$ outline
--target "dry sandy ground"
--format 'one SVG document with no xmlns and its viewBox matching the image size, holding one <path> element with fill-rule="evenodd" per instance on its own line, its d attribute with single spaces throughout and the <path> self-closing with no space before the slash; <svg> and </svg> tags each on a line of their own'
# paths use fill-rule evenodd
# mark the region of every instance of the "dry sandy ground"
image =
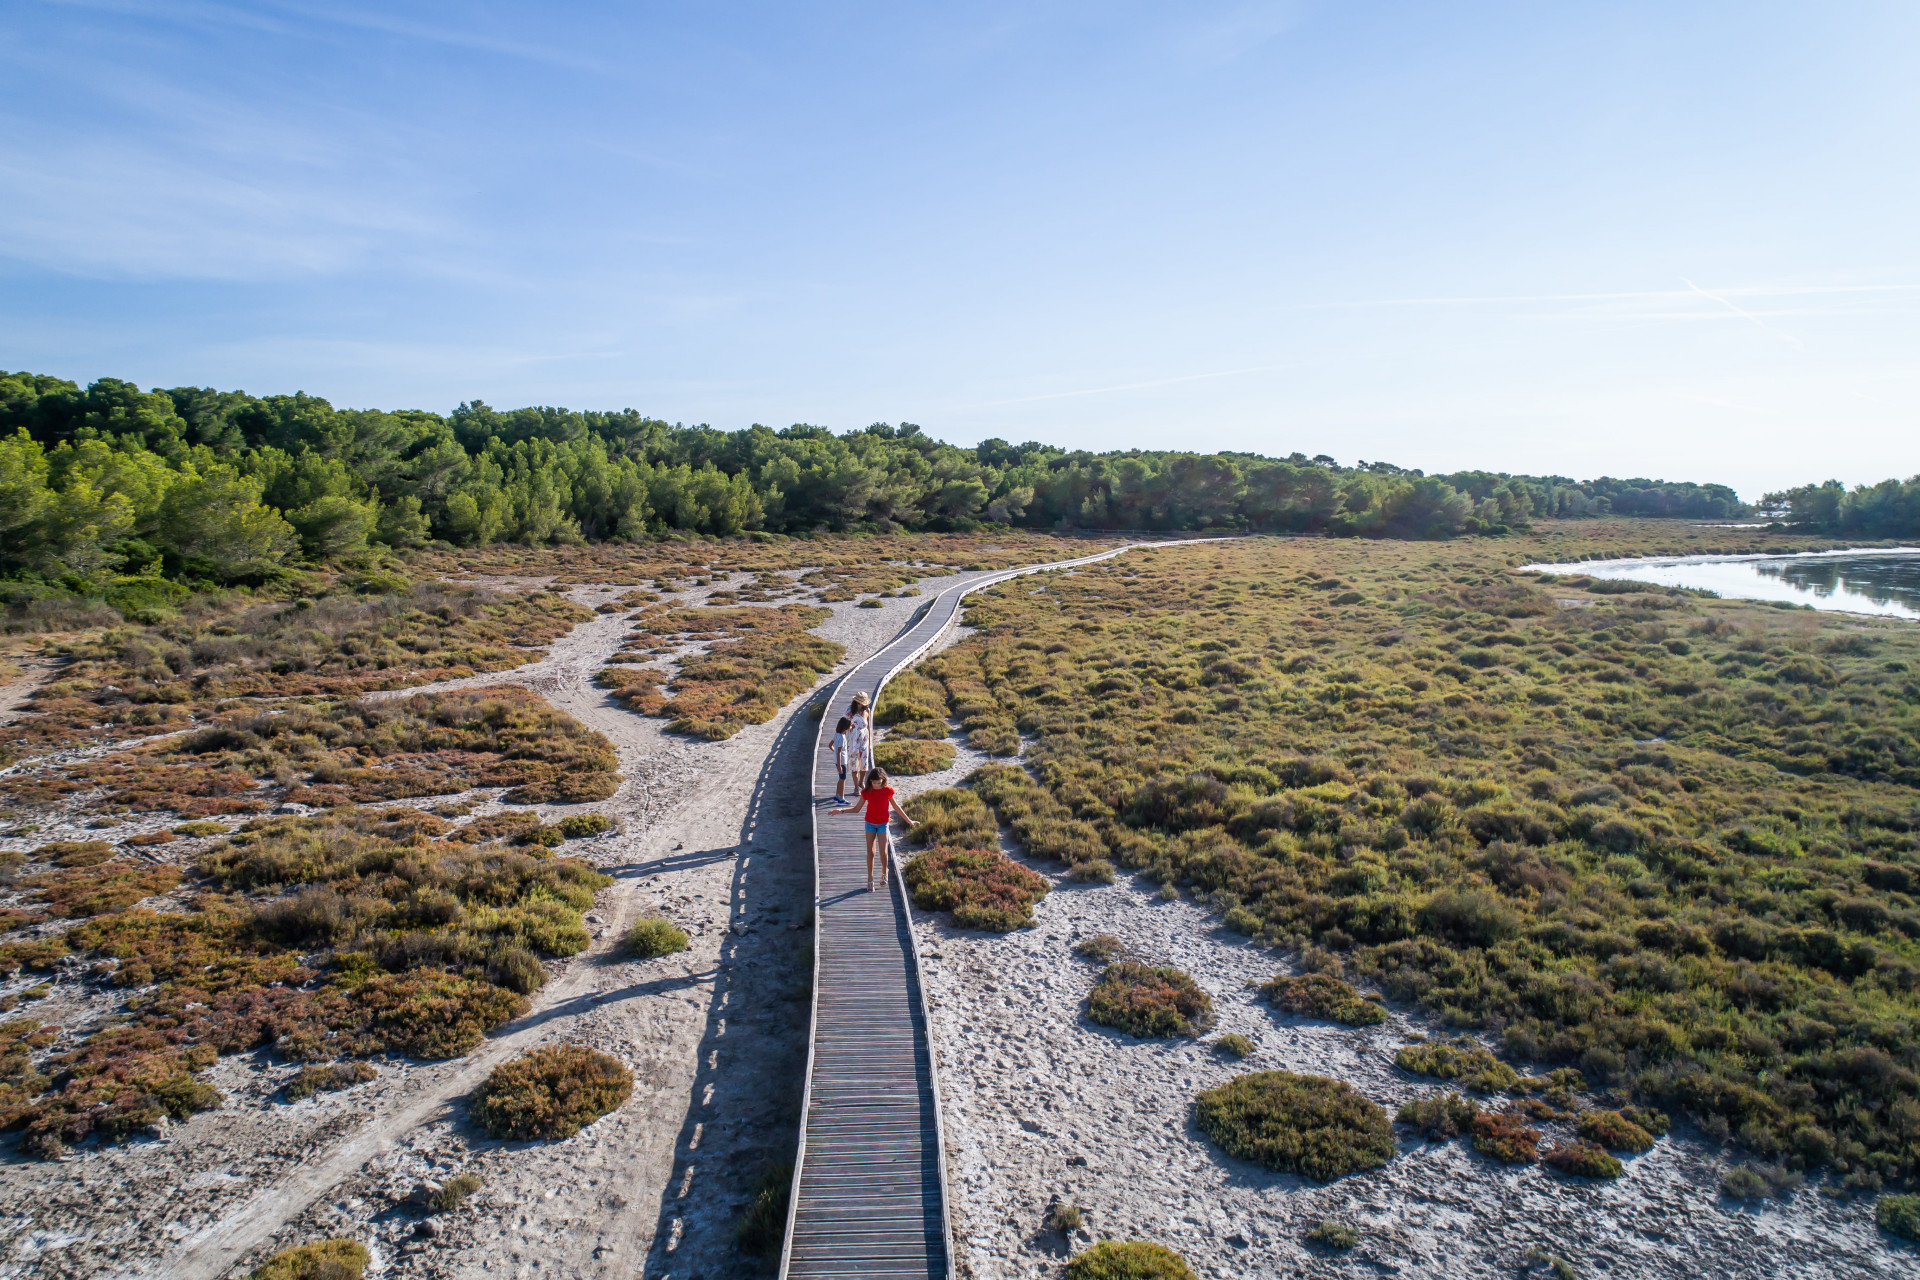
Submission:
<svg viewBox="0 0 1920 1280">
<path fill-rule="evenodd" d="M 454 684 L 525 684 L 611 739 L 620 753 L 623 784 L 613 799 L 588 806 L 541 806 L 545 814 L 605 811 L 621 830 L 567 847 L 617 878 L 587 918 L 596 940 L 586 953 L 556 965 L 532 1012 L 462 1060 L 434 1064 L 380 1059 L 380 1076 L 366 1085 L 288 1105 L 278 1094 L 297 1069 L 260 1052 L 223 1059 L 208 1075 L 229 1101 L 151 1140 L 98 1149 L 52 1164 L 10 1156 L 0 1164 L 0 1276 L 241 1276 L 270 1252 L 307 1239 L 348 1235 L 370 1245 L 375 1276 L 732 1276 L 758 1273 L 733 1247 L 733 1227 L 765 1165 L 791 1159 L 804 1063 L 810 954 L 807 766 L 815 729 L 800 698 L 778 717 L 721 743 L 689 741 L 611 703 L 591 678 L 629 629 L 622 613 L 583 623 L 535 664 Z M 498 1061 L 556 1042 L 587 1044 L 624 1059 L 636 1075 L 634 1097 L 618 1111 L 561 1144 L 501 1143 L 467 1125 L 462 1100 Z M 842 602 L 817 632 L 848 646 L 843 670 L 892 638 L 924 599 L 906 597 L 866 610 Z M 689 952 L 641 963 L 621 958 L 617 944 L 628 923 L 644 912 L 664 912 L 693 934 Z M 462 1210 L 428 1219 L 404 1200 L 420 1181 L 477 1171 L 487 1184 Z M 34 1014 L 72 1027 L 98 1016 L 75 973 Z M 592 607 L 627 589 L 577 587 L 572 597 Z M 31 842 L 79 836 L 79 828 L 50 825 Z M 954 579 L 925 580 L 928 595 Z"/>
<path fill-rule="evenodd" d="M 1392 1055 L 1411 1033 L 1442 1034 L 1431 1022 L 1398 1009 L 1382 1026 L 1362 1030 L 1277 1014 L 1249 987 L 1290 968 L 1284 960 L 1219 927 L 1217 915 L 1190 900 L 1162 901 L 1157 886 L 1128 876 L 1111 886 L 1075 884 L 1050 863 L 1029 863 L 1056 885 L 1036 910 L 1037 926 L 1004 936 L 956 931 L 928 913 L 914 912 L 939 1058 L 958 1250 L 975 1280 L 1055 1275 L 1069 1253 L 1099 1238 L 1152 1239 L 1180 1251 L 1200 1275 L 1214 1277 L 1303 1275 L 1512 1276 L 1533 1244 L 1574 1262 L 1582 1277 L 1920 1277 L 1920 1259 L 1876 1230 L 1871 1197 L 1837 1202 L 1804 1188 L 1784 1204 L 1742 1208 L 1716 1194 L 1726 1159 L 1698 1135 L 1679 1129 L 1610 1184 L 1565 1177 L 1542 1166 L 1515 1169 L 1478 1156 L 1464 1143 L 1404 1142 L 1388 1167 L 1323 1186 L 1228 1158 L 1193 1124 L 1193 1095 L 1246 1070 L 1283 1069 L 1343 1079 L 1389 1109 L 1436 1086 L 1396 1069 Z M 1087 1021 L 1084 1006 L 1100 967 L 1071 953 L 1073 942 L 1098 933 L 1116 934 L 1145 959 L 1186 969 L 1213 995 L 1220 1024 L 1204 1041 L 1141 1041 Z M 1343 1256 L 1306 1244 L 1304 1234 L 1329 1216 L 1360 1226 L 1363 1243 Z M 1042 1224 L 1056 1200 L 1082 1207 L 1086 1223 L 1071 1243 Z M 1211 1048 L 1213 1037 L 1239 1031 L 1258 1047 L 1239 1063 Z"/>
</svg>

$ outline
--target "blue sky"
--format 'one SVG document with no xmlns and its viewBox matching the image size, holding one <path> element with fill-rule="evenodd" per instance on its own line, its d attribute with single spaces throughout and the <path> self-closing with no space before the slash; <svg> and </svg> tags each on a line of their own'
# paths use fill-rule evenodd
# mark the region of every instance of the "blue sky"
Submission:
<svg viewBox="0 0 1920 1280">
<path fill-rule="evenodd" d="M 1456 3 L 578 4 L 16 3 L 0 30 L 0 368 L 325 395 L 338 405 L 448 409 L 462 399 L 620 408 L 724 427 L 910 420 L 960 444 L 995 435 L 1093 448 L 1172 447 L 1318 453 L 1420 466 L 1724 480 L 1749 493 L 1832 475 L 1852 482 L 1920 472 L 1920 13 L 1913 3 Z"/>
</svg>

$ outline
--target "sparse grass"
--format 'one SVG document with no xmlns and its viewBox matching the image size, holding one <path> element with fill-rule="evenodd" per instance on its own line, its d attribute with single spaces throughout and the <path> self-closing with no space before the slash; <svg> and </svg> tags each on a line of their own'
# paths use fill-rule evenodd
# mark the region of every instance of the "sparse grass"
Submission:
<svg viewBox="0 0 1920 1280">
<path fill-rule="evenodd" d="M 355 1240 L 334 1239 L 307 1243 L 277 1253 L 251 1273 L 250 1280 L 361 1280 L 370 1261 L 368 1250 Z"/>
<path fill-rule="evenodd" d="M 672 730 L 715 740 L 728 738 L 747 725 L 764 723 L 838 661 L 845 648 L 808 631 L 831 616 L 826 610 L 798 605 L 776 607 L 695 608 L 668 606 L 643 609 L 635 618 L 635 630 L 617 661 L 644 661 L 655 650 L 667 645 L 706 644 L 706 651 L 685 657 L 670 680 L 655 670 L 627 672 L 608 667 L 597 677 L 602 685 L 613 689 L 615 698 L 640 714 L 669 717 Z"/>
<path fill-rule="evenodd" d="M 1879 1227 L 1892 1235 L 1911 1241 L 1920 1241 L 1920 1195 L 1905 1194 L 1880 1196 L 1876 1204 L 1876 1220 Z"/>
<path fill-rule="evenodd" d="M 690 944 L 689 936 L 670 921 L 659 917 L 646 917 L 637 921 L 628 931 L 625 938 L 625 947 L 628 955 L 641 959 L 650 959 L 687 950 Z"/>
<path fill-rule="evenodd" d="M 1528 1248 L 1523 1256 L 1523 1263 L 1528 1274 L 1532 1274 L 1535 1267 L 1542 1268 L 1556 1280 L 1578 1280 L 1578 1271 L 1569 1261 L 1534 1244 Z"/>
<path fill-rule="evenodd" d="M 1322 1221 L 1305 1236 L 1308 1241 L 1339 1251 L 1349 1250 L 1359 1245 L 1360 1233 L 1356 1228 L 1347 1223 L 1331 1219 Z"/>
<path fill-rule="evenodd" d="M 942 771 L 952 766 L 956 755 L 954 748 L 949 743 L 894 736 L 890 736 L 874 747 L 874 760 L 877 766 L 884 769 L 891 775 L 915 776 Z"/>
<path fill-rule="evenodd" d="M 951 911 L 955 926 L 1005 933 L 1031 922 L 1033 906 L 1050 890 L 1045 878 L 996 851 L 953 847 L 936 847 L 914 857 L 903 870 L 903 879 L 915 905 L 927 911 Z"/>
<path fill-rule="evenodd" d="M 1498 1112 L 1482 1110 L 1471 1118 L 1470 1127 L 1474 1149 L 1501 1162 L 1512 1164 L 1530 1164 L 1538 1162 L 1539 1131 L 1526 1124 L 1523 1113 L 1511 1110 Z"/>
<path fill-rule="evenodd" d="M 1081 1227 L 1083 1220 L 1083 1213 L 1079 1207 L 1067 1202 L 1060 1202 L 1053 1205 L 1048 1212 L 1046 1223 L 1049 1229 L 1064 1234 L 1070 1234 Z"/>
<path fill-rule="evenodd" d="M 582 1046 L 569 1045 L 540 1049 L 496 1068 L 470 1101 L 470 1116 L 485 1131 L 496 1138 L 564 1140 L 624 1103 L 632 1091 L 632 1074 L 620 1061 Z"/>
<path fill-rule="evenodd" d="M 1651 1149 L 1655 1141 L 1654 1135 L 1617 1111 L 1596 1110 L 1583 1113 L 1579 1116 L 1577 1126 L 1580 1136 L 1610 1151 L 1618 1152 L 1641 1153 Z"/>
<path fill-rule="evenodd" d="M 1360 1027 L 1377 1025 L 1387 1019 L 1386 1011 L 1377 1003 L 1364 999 L 1348 983 L 1318 973 L 1298 976 L 1276 976 L 1260 988 L 1261 994 L 1277 1007 L 1288 1012 Z"/>
<path fill-rule="evenodd" d="M 1322 1182 L 1385 1165 L 1396 1151 L 1386 1112 L 1342 1082 L 1279 1070 L 1239 1076 L 1198 1096 L 1196 1116 L 1201 1130 L 1230 1155 L 1282 1172 L 1295 1172 Z"/>
<path fill-rule="evenodd" d="M 484 1182 L 480 1175 L 470 1172 L 464 1172 L 449 1179 L 429 1197 L 428 1206 L 433 1212 L 442 1213 L 457 1210 L 473 1195 L 483 1188 Z"/>
<path fill-rule="evenodd" d="M 961 789 L 942 789 L 928 792 L 911 800 L 909 811 L 918 824 L 906 835 L 910 842 L 925 846 L 949 846 L 986 850 L 998 850 L 998 828 L 995 818 L 986 805 L 973 791 Z"/>
<path fill-rule="evenodd" d="M 1247 1037 L 1237 1033 L 1228 1033 L 1215 1040 L 1215 1048 L 1220 1052 L 1237 1060 L 1245 1059 L 1255 1051 L 1255 1044 Z"/>
<path fill-rule="evenodd" d="M 1499 1093 L 1513 1088 L 1520 1080 L 1518 1073 L 1467 1037 L 1459 1037 L 1453 1042 L 1417 1042 L 1403 1047 L 1396 1054 L 1395 1062 L 1401 1069 L 1414 1073 L 1458 1082 L 1462 1087 L 1481 1093 Z"/>
<path fill-rule="evenodd" d="M 1620 1177 L 1624 1171 L 1622 1162 L 1609 1153 L 1604 1147 L 1592 1141 L 1576 1140 L 1551 1148 L 1541 1158 L 1542 1162 L 1564 1173 L 1592 1179 L 1612 1179 Z"/>
<path fill-rule="evenodd" d="M 1157 967 L 1131 961 L 1120 961 L 1107 966 L 1089 996 L 1089 1016 L 1092 1021 L 1141 1037 L 1197 1036 L 1207 1030 L 1214 1021 L 1211 998 L 1189 975 L 1173 967 Z"/>
<path fill-rule="evenodd" d="M 1481 1110 L 1477 1103 L 1455 1092 L 1428 1096 L 1403 1103 L 1398 1112 L 1395 1121 L 1419 1130 L 1429 1141 L 1446 1141 L 1468 1131 Z"/>
<path fill-rule="evenodd" d="M 1102 1241 L 1073 1257 L 1066 1267 L 1066 1280 L 1196 1280 L 1193 1271 L 1178 1254 L 1164 1246 L 1144 1241 Z"/>
<path fill-rule="evenodd" d="M 784 1243 L 789 1212 L 793 1167 L 789 1164 L 777 1164 L 767 1167 L 754 1187 L 751 1201 L 736 1226 L 735 1237 L 736 1246 L 742 1253 L 761 1258 L 777 1258 Z"/>
<path fill-rule="evenodd" d="M 285 1086 L 283 1093 L 288 1101 L 299 1101 L 320 1092 L 344 1090 L 378 1077 L 377 1069 L 368 1063 L 355 1061 L 326 1064 L 311 1064 L 303 1068 L 294 1079 Z"/>
</svg>

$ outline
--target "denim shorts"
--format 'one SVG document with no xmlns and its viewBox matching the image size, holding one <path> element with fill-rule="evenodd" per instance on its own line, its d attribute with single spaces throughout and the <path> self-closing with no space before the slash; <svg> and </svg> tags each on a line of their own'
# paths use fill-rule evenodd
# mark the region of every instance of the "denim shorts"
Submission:
<svg viewBox="0 0 1920 1280">
<path fill-rule="evenodd" d="M 889 823 L 884 823 L 865 822 L 865 828 L 868 833 L 873 834 L 883 834 L 889 831 Z"/>
</svg>

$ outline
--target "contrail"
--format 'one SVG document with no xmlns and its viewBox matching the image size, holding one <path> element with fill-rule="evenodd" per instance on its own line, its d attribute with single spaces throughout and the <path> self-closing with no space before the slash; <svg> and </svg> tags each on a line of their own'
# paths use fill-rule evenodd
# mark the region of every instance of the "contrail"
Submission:
<svg viewBox="0 0 1920 1280">
<path fill-rule="evenodd" d="M 1766 331 L 1790 343 L 1801 351 L 1806 351 L 1805 344 L 1798 338 L 1781 330 L 1775 329 L 1753 314 L 1743 309 L 1724 297 L 1701 289 L 1690 280 L 1683 277 L 1683 281 L 1692 292 L 1724 306 L 1731 311 Z"/>
</svg>

